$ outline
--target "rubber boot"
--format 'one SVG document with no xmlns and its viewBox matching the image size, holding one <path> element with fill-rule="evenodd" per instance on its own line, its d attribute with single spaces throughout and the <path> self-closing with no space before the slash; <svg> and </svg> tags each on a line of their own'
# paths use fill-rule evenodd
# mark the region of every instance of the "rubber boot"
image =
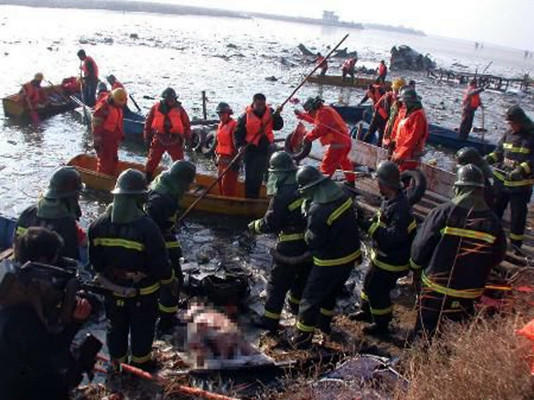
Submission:
<svg viewBox="0 0 534 400">
<path fill-rule="evenodd" d="M 159 337 L 172 334 L 177 326 L 181 323 L 180 322 L 175 315 L 164 315 L 166 316 L 161 316 L 158 322 L 157 327 L 157 336 Z"/>
<path fill-rule="evenodd" d="M 278 320 L 273 319 L 265 317 L 266 316 L 253 315 L 251 319 L 251 322 L 255 327 L 272 332 L 275 332 L 281 328 Z"/>
<path fill-rule="evenodd" d="M 389 323 L 377 323 L 375 322 L 365 327 L 362 330 L 364 334 L 373 335 L 386 335 L 390 333 L 389 327 Z"/>
<path fill-rule="evenodd" d="M 291 339 L 291 345 L 296 349 L 302 350 L 309 349 L 312 344 L 313 334 L 311 331 L 310 333 L 297 331 L 297 332 Z"/>
<path fill-rule="evenodd" d="M 132 366 L 140 369 L 147 372 L 153 372 L 157 370 L 158 366 L 156 361 L 152 359 L 148 361 L 143 363 L 139 363 L 131 362 L 130 365 Z"/>
</svg>

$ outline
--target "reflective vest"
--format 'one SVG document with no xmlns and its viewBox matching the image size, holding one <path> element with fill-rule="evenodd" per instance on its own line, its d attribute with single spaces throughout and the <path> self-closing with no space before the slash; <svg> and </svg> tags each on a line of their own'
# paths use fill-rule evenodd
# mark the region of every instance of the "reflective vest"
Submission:
<svg viewBox="0 0 534 400">
<path fill-rule="evenodd" d="M 103 129 L 108 132 L 115 132 L 121 130 L 123 117 L 123 112 L 122 108 L 110 105 L 106 100 L 100 103 L 101 107 L 107 107 L 108 111 L 108 114 L 102 125 Z"/>
<path fill-rule="evenodd" d="M 98 80 L 99 73 L 97 64 L 96 63 L 92 57 L 87 56 L 85 60 L 83 61 L 82 65 L 82 69 L 84 76 L 84 77 L 88 77 L 93 78 L 96 80 Z M 88 64 L 91 63 L 93 67 L 93 72 L 92 75 L 89 71 Z"/>
<path fill-rule="evenodd" d="M 266 109 L 261 119 L 254 113 L 252 107 L 248 106 L 246 109 L 246 134 L 245 139 L 246 143 L 258 146 L 260 140 L 262 136 L 266 136 L 270 144 L 274 142 L 273 123 L 270 105 L 267 105 Z"/>
<path fill-rule="evenodd" d="M 346 60 L 345 61 L 342 68 L 349 71 L 353 69 L 356 63 L 356 61 L 354 58 L 350 58 Z"/>
<path fill-rule="evenodd" d="M 368 89 L 366 93 L 367 97 L 372 100 L 373 105 L 374 105 L 379 101 L 382 96 L 382 95 L 380 92 L 381 85 L 373 85 L 373 89 Z"/>
<path fill-rule="evenodd" d="M 389 114 L 390 107 L 393 101 L 393 92 L 388 92 L 381 96 L 380 99 L 374 104 L 374 108 L 384 120 L 388 120 Z"/>
<path fill-rule="evenodd" d="M 103 91 L 98 94 L 96 100 L 96 104 L 98 104 L 107 100 L 108 94 L 109 96 L 109 91 Z"/>
<path fill-rule="evenodd" d="M 223 156 L 233 156 L 236 154 L 236 150 L 233 136 L 237 123 L 234 119 L 230 119 L 227 123 L 224 124 L 220 122 L 217 129 L 216 137 L 217 141 L 216 154 Z"/>
<path fill-rule="evenodd" d="M 398 121 L 397 131 L 394 137 L 395 138 L 396 146 L 394 154 L 401 160 L 409 160 L 417 157 L 422 153 L 429 134 L 425 111 L 421 108 L 411 113 Z"/>
<path fill-rule="evenodd" d="M 470 109 L 475 110 L 481 105 L 481 101 L 480 96 L 478 93 L 471 95 L 470 94 L 472 91 L 472 89 L 467 89 L 464 96 L 463 100 L 463 104 L 467 106 L 468 105 Z"/>
<path fill-rule="evenodd" d="M 171 108 L 167 114 L 165 114 L 160 111 L 160 107 L 161 103 L 158 103 L 156 107 L 154 107 L 154 116 L 151 127 L 154 132 L 161 133 L 167 133 L 183 135 L 184 133 L 184 128 L 183 123 L 181 117 L 181 112 L 179 108 L 175 107 Z M 165 122 L 167 118 L 170 123 L 169 129 L 166 129 Z"/>
</svg>

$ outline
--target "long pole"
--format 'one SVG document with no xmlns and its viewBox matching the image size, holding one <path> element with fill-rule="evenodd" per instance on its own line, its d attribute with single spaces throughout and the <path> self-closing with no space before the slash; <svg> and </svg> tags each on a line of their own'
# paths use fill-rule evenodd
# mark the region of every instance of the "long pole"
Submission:
<svg viewBox="0 0 534 400">
<path fill-rule="evenodd" d="M 195 200 L 183 213 L 178 220 L 178 222 L 181 222 L 195 207 L 221 180 L 230 170 L 243 154 L 249 145 L 243 146 L 234 158 L 230 162 L 227 166 L 213 183 L 207 187 L 207 189 L 197 198 Z"/>
<path fill-rule="evenodd" d="M 315 72 L 319 69 L 321 65 L 317 64 L 314 68 L 305 78 L 292 92 L 286 99 L 278 108 L 279 110 L 283 108 L 287 103 Z M 347 38 L 348 38 L 349 34 L 347 33 L 335 47 L 325 56 L 325 60 L 328 60 L 332 55 Z"/>
<path fill-rule="evenodd" d="M 80 96 L 81 102 L 85 105 L 86 101 L 85 102 L 84 93 L 83 77 L 82 72 L 82 61 L 80 61 Z M 85 106 L 83 108 L 82 121 L 85 124 L 87 122 L 86 111 Z"/>
<path fill-rule="evenodd" d="M 137 109 L 139 113 L 141 110 L 141 109 L 131 94 L 128 95 L 129 97 L 130 98 Z"/>
<path fill-rule="evenodd" d="M 206 95 L 206 91 L 203 90 L 202 93 L 202 103 L 203 119 L 206 120 L 207 120 L 207 106 L 206 104 L 207 100 Z"/>
</svg>

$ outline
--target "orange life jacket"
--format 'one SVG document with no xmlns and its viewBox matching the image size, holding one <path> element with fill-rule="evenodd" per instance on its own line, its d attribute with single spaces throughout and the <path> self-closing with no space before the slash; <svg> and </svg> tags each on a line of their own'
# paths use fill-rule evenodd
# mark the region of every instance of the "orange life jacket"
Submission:
<svg viewBox="0 0 534 400">
<path fill-rule="evenodd" d="M 180 109 L 176 107 L 172 107 L 167 114 L 162 113 L 159 109 L 162 102 L 158 102 L 155 108 L 154 117 L 151 126 L 152 130 L 158 133 L 168 133 L 175 134 L 184 135 L 184 128 L 183 123 L 181 117 L 182 114 Z M 165 128 L 165 121 L 167 117 L 170 121 L 171 126 L 168 132 Z"/>
<path fill-rule="evenodd" d="M 104 92 L 100 92 L 97 96 L 95 105 L 96 104 L 98 104 L 104 101 L 106 101 L 107 97 L 108 97 L 109 91 L 102 91 Z"/>
<path fill-rule="evenodd" d="M 399 115 L 396 135 L 395 136 L 396 147 L 394 152 L 398 157 L 399 159 L 408 160 L 419 157 L 422 153 L 429 134 L 428 125 L 425 113 L 423 109 L 419 109 L 409 114 Z"/>
<path fill-rule="evenodd" d="M 481 105 L 481 101 L 480 96 L 477 92 L 477 94 L 470 95 L 471 89 L 467 89 L 465 93 L 463 101 L 464 105 L 469 105 L 469 108 L 475 110 Z"/>
<path fill-rule="evenodd" d="M 246 143 L 252 144 L 257 146 L 262 136 L 266 136 L 270 144 L 274 143 L 273 123 L 270 105 L 267 105 L 266 110 L 261 119 L 253 112 L 253 108 L 249 105 L 246 109 L 246 134 L 245 139 Z"/>
<path fill-rule="evenodd" d="M 393 92 L 388 92 L 381 96 L 380 99 L 374 104 L 374 108 L 384 120 L 387 120 L 389 116 L 389 112 L 391 105 L 393 101 Z"/>
<path fill-rule="evenodd" d="M 109 94 L 104 100 L 96 104 L 95 109 L 95 115 L 102 115 L 107 114 L 105 118 L 101 124 L 97 127 L 95 127 L 99 132 L 104 131 L 111 134 L 119 134 L 117 138 L 122 138 L 123 116 L 123 112 L 122 107 L 117 107 L 110 104 L 107 100 L 109 98 Z"/>
<path fill-rule="evenodd" d="M 233 136 L 237 123 L 234 119 L 229 119 L 228 122 L 224 124 L 220 122 L 217 129 L 216 137 L 217 141 L 216 154 L 222 156 L 233 156 L 237 153 L 234 142 L 234 138 Z"/>
<path fill-rule="evenodd" d="M 346 145 L 351 143 L 349 132 L 347 125 L 337 111 L 331 107 L 324 105 L 317 110 L 314 123 L 317 128 L 315 128 L 327 133 L 325 133 L 319 137 L 320 142 L 322 145 L 341 144 Z"/>
<path fill-rule="evenodd" d="M 85 60 L 83 61 L 82 66 L 82 72 L 83 70 L 84 77 L 90 77 L 96 79 L 98 79 L 99 71 L 98 72 L 98 67 L 96 63 L 92 57 L 87 56 Z M 92 63 L 93 67 L 93 74 L 91 75 L 89 71 L 88 66 L 89 63 Z"/>
<path fill-rule="evenodd" d="M 32 83 L 31 81 L 23 85 L 24 93 L 30 102 L 32 106 L 36 105 L 40 103 L 45 100 L 44 90 L 40 87 L 35 87 Z"/>
<path fill-rule="evenodd" d="M 351 70 L 354 68 L 356 61 L 354 58 L 350 58 L 346 60 L 345 60 L 342 68 L 345 70 Z"/>
<path fill-rule="evenodd" d="M 321 56 L 322 57 L 318 57 L 317 62 L 317 64 L 323 68 L 326 68 L 328 66 L 327 61 L 325 57 Z"/>
</svg>

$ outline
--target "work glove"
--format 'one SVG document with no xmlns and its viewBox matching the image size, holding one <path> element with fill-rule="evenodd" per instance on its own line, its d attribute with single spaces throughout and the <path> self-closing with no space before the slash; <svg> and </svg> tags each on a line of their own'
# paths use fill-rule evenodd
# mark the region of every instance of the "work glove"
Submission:
<svg viewBox="0 0 534 400">
<path fill-rule="evenodd" d="M 495 162 L 494 158 L 489 154 L 488 154 L 484 156 L 484 160 L 490 165 L 494 164 Z"/>
<path fill-rule="evenodd" d="M 258 220 L 254 220 L 248 224 L 248 229 L 251 234 L 257 234 L 256 228 L 256 224 Z"/>
<path fill-rule="evenodd" d="M 508 173 L 507 179 L 510 181 L 517 181 L 523 179 L 523 169 L 520 167 L 516 167 L 515 169 Z"/>
</svg>

